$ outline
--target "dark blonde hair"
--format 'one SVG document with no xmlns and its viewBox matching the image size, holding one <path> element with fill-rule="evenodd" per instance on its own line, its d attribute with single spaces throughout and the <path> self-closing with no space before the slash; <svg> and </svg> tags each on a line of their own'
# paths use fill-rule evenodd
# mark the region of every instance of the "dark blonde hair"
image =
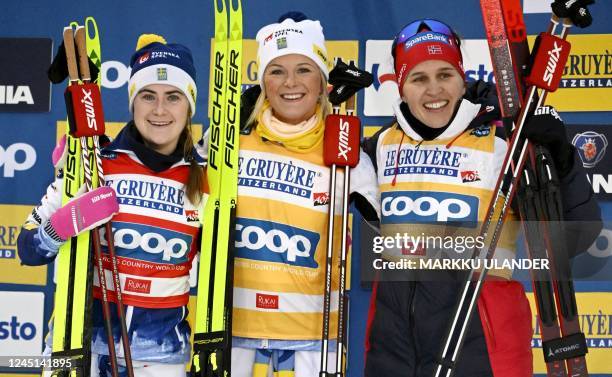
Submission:
<svg viewBox="0 0 612 377">
<path fill-rule="evenodd" d="M 182 132 L 178 143 L 183 143 L 182 147 L 184 159 L 190 163 L 189 168 L 189 174 L 187 182 L 185 186 L 186 195 L 190 202 L 197 206 L 200 202 L 202 198 L 202 191 L 204 179 L 204 171 L 193 156 L 194 150 L 194 144 L 192 134 L 191 111 L 189 111 L 187 123 Z M 180 144 L 177 148 L 181 148 Z"/>
</svg>

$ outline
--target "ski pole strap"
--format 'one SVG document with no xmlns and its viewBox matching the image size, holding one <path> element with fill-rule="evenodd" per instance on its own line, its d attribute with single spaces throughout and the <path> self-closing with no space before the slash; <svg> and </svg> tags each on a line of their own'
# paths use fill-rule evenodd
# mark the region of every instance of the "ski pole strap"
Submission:
<svg viewBox="0 0 612 377">
<path fill-rule="evenodd" d="M 546 362 L 560 361 L 574 358 L 584 356 L 588 351 L 585 337 L 583 333 L 576 333 L 567 336 L 547 341 L 542 343 L 544 354 L 544 358 Z"/>
</svg>

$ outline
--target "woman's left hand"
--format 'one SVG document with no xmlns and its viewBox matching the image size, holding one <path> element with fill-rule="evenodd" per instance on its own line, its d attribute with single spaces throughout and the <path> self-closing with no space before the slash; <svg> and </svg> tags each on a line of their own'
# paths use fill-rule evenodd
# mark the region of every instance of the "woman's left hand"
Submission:
<svg viewBox="0 0 612 377">
<path fill-rule="evenodd" d="M 522 136 L 537 144 L 542 144 L 550 151 L 556 166 L 559 176 L 563 177 L 569 173 L 573 167 L 574 155 L 574 147 L 569 141 L 564 123 L 556 110 L 550 106 L 543 106 L 537 108 L 532 116 L 529 118 L 524 126 Z"/>
</svg>

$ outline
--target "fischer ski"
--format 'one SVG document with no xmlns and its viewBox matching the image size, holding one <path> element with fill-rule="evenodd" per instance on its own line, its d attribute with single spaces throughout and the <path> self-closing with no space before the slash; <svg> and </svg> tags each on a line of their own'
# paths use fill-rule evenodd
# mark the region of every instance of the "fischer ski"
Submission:
<svg viewBox="0 0 612 377">
<path fill-rule="evenodd" d="M 518 109 L 518 117 L 494 192 L 479 235 L 486 239 L 484 248 L 475 251 L 473 257 L 488 259 L 492 258 L 511 202 L 515 194 L 528 153 L 531 150 L 529 140 L 521 140 L 520 135 L 528 115 L 536 101 L 539 108 L 544 102 L 547 91 L 555 91 L 560 81 L 569 52 L 569 44 L 566 40 L 569 24 L 563 23 L 560 38 L 553 34 L 560 21 L 554 13 L 547 31 L 539 36 L 541 43 L 537 43 L 534 63 L 526 80 L 529 86 L 524 101 L 516 102 L 516 98 L 521 98 L 514 67 L 500 0 L 480 0 L 481 8 L 493 64 L 503 119 L 507 130 Z M 448 331 L 444 342 L 434 376 L 451 376 L 460 351 L 485 277 L 488 269 L 471 270 L 463 287 Z M 549 51 L 556 51 L 554 64 L 549 64 Z M 543 90 L 538 99 L 538 88 Z M 581 8 L 583 12 L 589 12 L 585 8 Z"/>
<path fill-rule="evenodd" d="M 211 76 L 212 83 L 209 98 L 212 113 L 209 134 L 207 180 L 210 192 L 204 208 L 200 210 L 200 218 L 203 228 L 203 233 L 199 259 L 197 303 L 195 317 L 195 328 L 192 363 L 192 375 L 203 376 L 231 376 L 231 330 L 233 287 L 234 234 L 235 226 L 238 179 L 238 160 L 242 56 L 242 15 L 241 0 L 213 0 L 215 12 L 215 33 L 213 49 L 213 64 Z"/>
</svg>

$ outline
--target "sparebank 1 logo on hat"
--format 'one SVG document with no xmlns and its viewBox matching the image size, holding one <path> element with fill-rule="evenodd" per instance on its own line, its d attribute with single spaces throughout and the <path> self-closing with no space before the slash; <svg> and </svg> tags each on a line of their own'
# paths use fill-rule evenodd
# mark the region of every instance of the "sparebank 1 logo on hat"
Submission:
<svg viewBox="0 0 612 377">
<path fill-rule="evenodd" d="M 585 168 L 594 168 L 604 157 L 608 143 L 606 136 L 602 134 L 592 131 L 585 132 L 576 134 L 572 140 L 572 144 L 576 147 L 579 153 L 579 156 Z"/>
</svg>

